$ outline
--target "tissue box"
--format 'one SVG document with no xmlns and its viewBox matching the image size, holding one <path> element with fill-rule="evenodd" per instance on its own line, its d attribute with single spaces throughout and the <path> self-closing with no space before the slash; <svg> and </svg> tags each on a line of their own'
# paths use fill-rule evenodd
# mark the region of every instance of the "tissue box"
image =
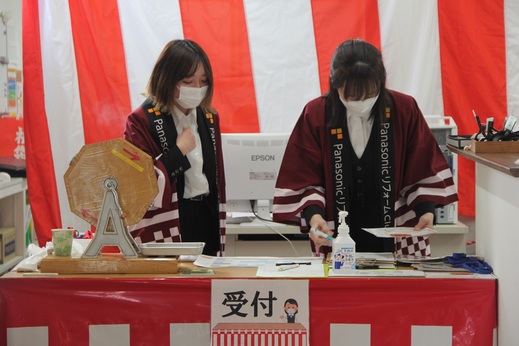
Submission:
<svg viewBox="0 0 519 346">
<path fill-rule="evenodd" d="M 0 228 L 0 264 L 5 263 L 15 257 L 15 228 Z"/>
</svg>

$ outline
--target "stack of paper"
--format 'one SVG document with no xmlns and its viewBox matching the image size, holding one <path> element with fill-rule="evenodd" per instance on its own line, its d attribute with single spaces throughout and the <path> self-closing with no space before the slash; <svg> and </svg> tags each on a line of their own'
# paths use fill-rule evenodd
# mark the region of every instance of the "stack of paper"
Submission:
<svg viewBox="0 0 519 346">
<path fill-rule="evenodd" d="M 396 261 L 393 253 L 369 253 L 363 252 L 365 253 L 356 253 L 356 269 L 396 269 Z"/>
</svg>

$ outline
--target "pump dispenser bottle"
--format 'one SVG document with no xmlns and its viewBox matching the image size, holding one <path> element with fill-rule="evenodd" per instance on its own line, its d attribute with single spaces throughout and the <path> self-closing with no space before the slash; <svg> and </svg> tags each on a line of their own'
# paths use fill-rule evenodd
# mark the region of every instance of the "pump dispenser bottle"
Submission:
<svg viewBox="0 0 519 346">
<path fill-rule="evenodd" d="M 354 270 L 355 268 L 355 241 L 350 237 L 349 228 L 345 220 L 348 213 L 347 211 L 339 211 L 339 219 L 338 234 L 333 242 L 332 249 L 332 255 L 333 271 L 337 273 Z"/>
</svg>

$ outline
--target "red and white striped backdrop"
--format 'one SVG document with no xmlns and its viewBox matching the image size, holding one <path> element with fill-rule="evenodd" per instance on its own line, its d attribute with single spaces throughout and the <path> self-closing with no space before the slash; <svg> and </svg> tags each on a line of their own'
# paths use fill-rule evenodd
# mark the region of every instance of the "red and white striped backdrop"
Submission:
<svg viewBox="0 0 519 346">
<path fill-rule="evenodd" d="M 519 52 L 519 3 L 511 1 L 431 0 L 294 0 L 288 1 L 266 0 L 157 0 L 151 1 L 23 0 L 24 113 L 29 191 L 35 224 L 41 245 L 50 239 L 50 228 L 72 225 L 82 231 L 88 226 L 70 211 L 62 177 L 71 159 L 84 144 L 121 137 L 127 114 L 144 100 L 141 95 L 156 58 L 166 42 L 176 38 L 190 38 L 200 43 L 208 53 L 214 69 L 215 89 L 214 105 L 221 113 L 223 132 L 289 132 L 306 102 L 326 91 L 331 56 L 338 43 L 350 38 L 363 38 L 381 48 L 388 72 L 388 87 L 413 95 L 425 114 L 451 115 L 455 120 L 461 134 L 476 131 L 471 109 L 475 109 L 483 119 L 493 115 L 499 128 L 507 114 L 519 114 L 519 65 L 507 62 L 518 60 Z M 460 214 L 474 214 L 474 165 L 461 159 L 459 165 Z"/>
</svg>

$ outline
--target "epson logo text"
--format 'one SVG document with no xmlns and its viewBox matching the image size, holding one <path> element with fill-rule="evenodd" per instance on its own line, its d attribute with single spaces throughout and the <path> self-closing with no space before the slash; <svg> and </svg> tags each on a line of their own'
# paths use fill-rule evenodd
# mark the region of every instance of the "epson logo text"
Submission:
<svg viewBox="0 0 519 346">
<path fill-rule="evenodd" d="M 251 155 L 251 161 L 275 161 L 275 155 Z"/>
</svg>

